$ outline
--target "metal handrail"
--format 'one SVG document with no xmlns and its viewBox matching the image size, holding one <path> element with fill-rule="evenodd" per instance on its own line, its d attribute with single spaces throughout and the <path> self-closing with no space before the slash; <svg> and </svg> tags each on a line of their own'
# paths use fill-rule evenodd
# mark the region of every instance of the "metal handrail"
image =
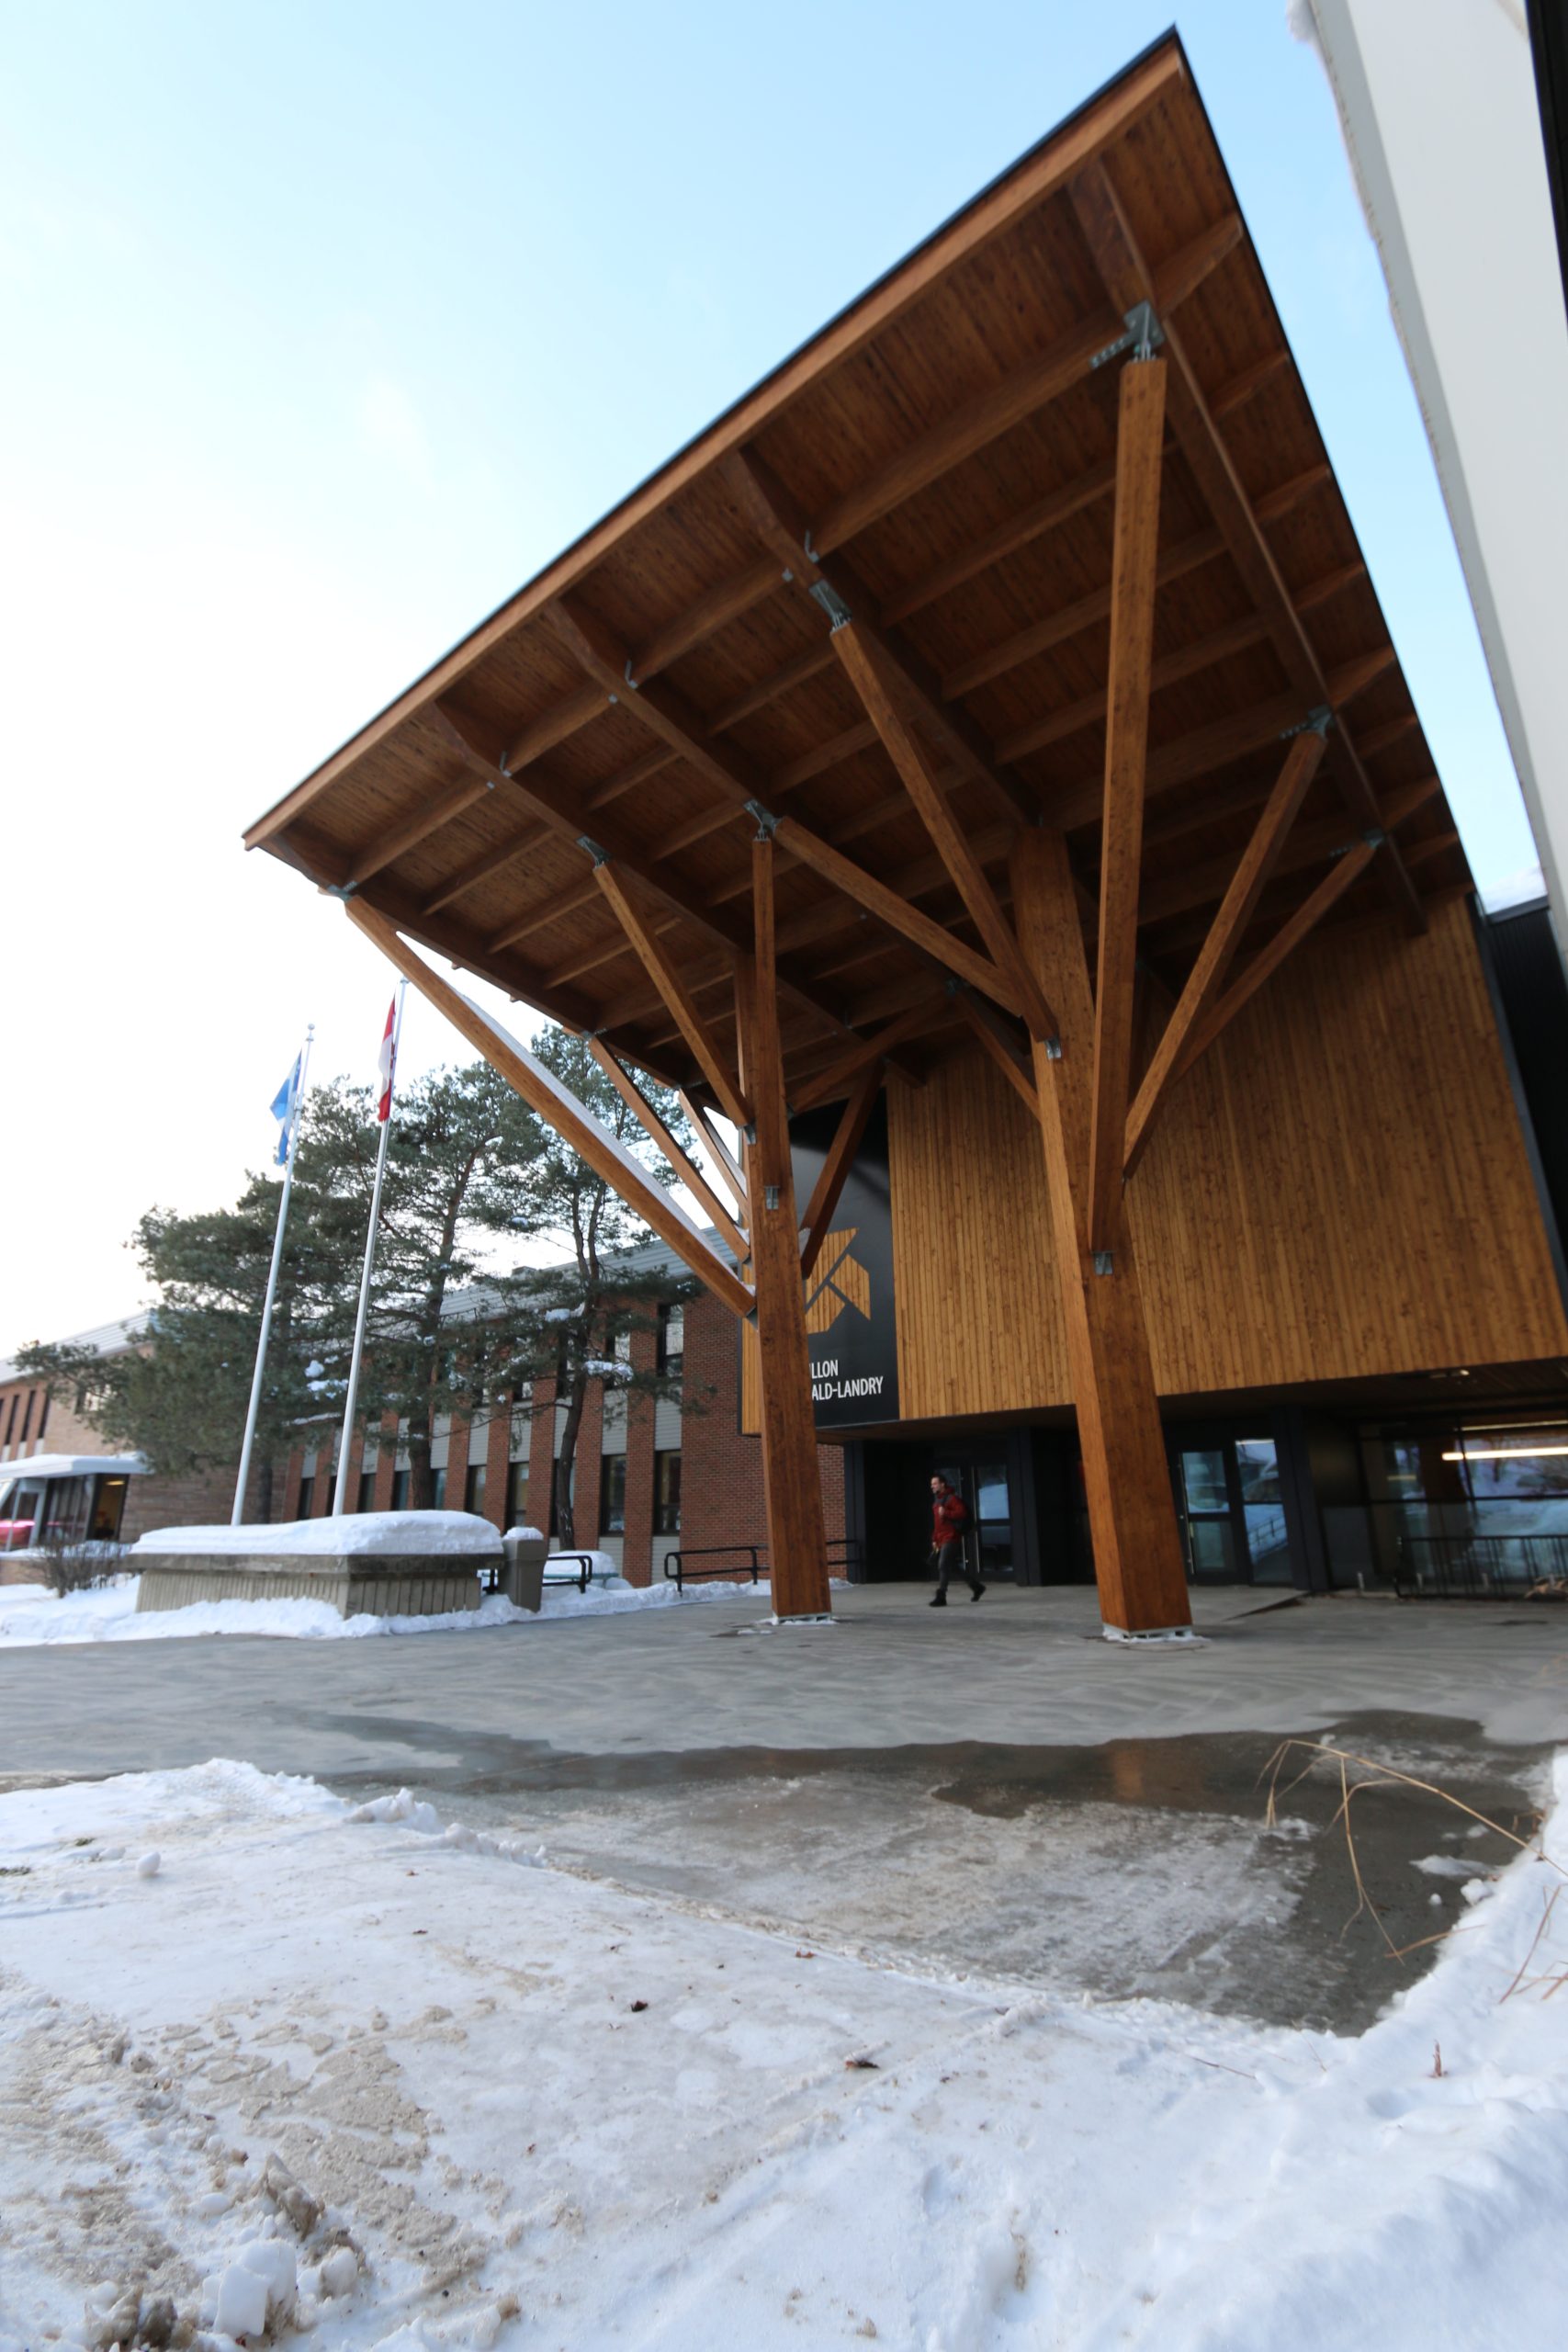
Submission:
<svg viewBox="0 0 1568 2352">
<path fill-rule="evenodd" d="M 587 1551 L 563 1551 L 547 1555 L 543 1566 L 542 1584 L 575 1585 L 580 1591 L 585 1593 L 595 1574 L 594 1555 Z M 551 1575 L 549 1571 L 566 1562 L 576 1562 L 576 1567 L 568 1575 Z"/>
<path fill-rule="evenodd" d="M 1394 1583 L 1399 1599 L 1568 1600 L 1568 1535 L 1522 1532 L 1491 1536 L 1471 1532 L 1454 1535 L 1402 1533 L 1398 1540 L 1398 1566 Z"/>
<path fill-rule="evenodd" d="M 668 1551 L 663 1559 L 663 1578 L 675 1581 L 681 1590 L 685 1581 L 714 1580 L 739 1581 L 748 1574 L 753 1586 L 761 1579 L 761 1556 L 766 1546 L 735 1544 Z M 742 1560 L 745 1565 L 738 1567 L 711 1567 L 694 1569 L 683 1565 L 690 1560 L 721 1556 L 729 1561 Z"/>
<path fill-rule="evenodd" d="M 740 1581 L 749 1575 L 750 1583 L 757 1584 L 764 1572 L 767 1544 L 736 1544 L 667 1551 L 663 1564 L 664 1579 L 672 1580 L 682 1589 L 684 1581 L 715 1580 Z M 829 1539 L 826 1546 L 829 1567 L 837 1565 L 846 1569 L 863 1564 L 863 1545 L 860 1538 Z M 742 1563 L 739 1566 L 691 1569 L 683 1564 L 689 1560 L 716 1558 Z M 842 1555 L 836 1563 L 834 1554 Z"/>
</svg>

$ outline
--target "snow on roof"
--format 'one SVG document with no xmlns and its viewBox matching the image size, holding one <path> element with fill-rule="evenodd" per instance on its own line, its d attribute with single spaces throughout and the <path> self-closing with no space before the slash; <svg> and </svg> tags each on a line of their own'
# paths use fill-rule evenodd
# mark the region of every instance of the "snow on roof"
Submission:
<svg viewBox="0 0 1568 2352">
<path fill-rule="evenodd" d="M 114 1355 L 132 1347 L 150 1329 L 152 1318 L 151 1310 L 141 1310 L 129 1317 L 62 1338 L 53 1343 L 62 1347 L 85 1348 L 99 1355 Z M 0 1362 L 0 1384 L 21 1377 L 14 1360 Z"/>
<path fill-rule="evenodd" d="M 18 1477 L 33 1480 L 92 1476 L 101 1474 L 112 1476 L 145 1476 L 149 1464 L 141 1453 L 123 1455 L 38 1454 L 0 1464 L 0 1495 Z"/>
</svg>

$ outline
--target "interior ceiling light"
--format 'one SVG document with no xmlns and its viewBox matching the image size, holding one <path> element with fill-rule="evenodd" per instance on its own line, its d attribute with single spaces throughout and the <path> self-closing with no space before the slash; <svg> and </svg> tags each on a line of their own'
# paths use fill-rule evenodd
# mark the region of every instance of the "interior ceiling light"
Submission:
<svg viewBox="0 0 1568 2352">
<path fill-rule="evenodd" d="M 1460 1463 L 1483 1459 L 1534 1459 L 1548 1456 L 1568 1456 L 1568 1443 L 1516 1447 L 1495 1446 L 1489 1447 L 1474 1447 L 1444 1453 L 1441 1458 L 1446 1462 Z"/>
</svg>

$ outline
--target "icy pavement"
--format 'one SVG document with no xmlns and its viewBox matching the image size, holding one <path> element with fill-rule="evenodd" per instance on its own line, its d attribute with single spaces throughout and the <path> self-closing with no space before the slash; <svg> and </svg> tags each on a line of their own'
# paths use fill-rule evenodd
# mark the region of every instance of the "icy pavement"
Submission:
<svg viewBox="0 0 1568 2352">
<path fill-rule="evenodd" d="M 1558 2352 L 1568 2278 L 1568 1909 L 1555 1866 L 1529 1855 L 1473 1894 L 1435 1970 L 1360 2040 L 1239 2026 L 1148 2001 L 1079 2002 L 929 1977 L 823 1951 L 563 1873 L 535 1851 L 451 1829 L 415 1799 L 355 1808 L 313 1784 L 221 1764 L 0 1797 L 0 2348 L 160 2338 L 219 2348 L 260 2335 L 344 2347 L 629 2346 L 669 2352 L 879 2341 L 912 2352 L 1426 2352 L 1445 2344 Z"/>
<path fill-rule="evenodd" d="M 482 1631 L 569 1617 L 608 1615 L 735 1598 L 739 1588 L 710 1583 L 682 1590 L 669 1581 L 648 1588 L 547 1586 L 540 1613 L 524 1611 L 500 1594 L 485 1596 L 477 1610 L 413 1616 L 342 1615 L 327 1602 L 300 1599 L 210 1601 L 137 1615 L 138 1577 L 126 1574 L 106 1586 L 58 1597 L 41 1585 L 0 1588 L 0 1647 L 237 1635 L 316 1640 Z"/>
</svg>

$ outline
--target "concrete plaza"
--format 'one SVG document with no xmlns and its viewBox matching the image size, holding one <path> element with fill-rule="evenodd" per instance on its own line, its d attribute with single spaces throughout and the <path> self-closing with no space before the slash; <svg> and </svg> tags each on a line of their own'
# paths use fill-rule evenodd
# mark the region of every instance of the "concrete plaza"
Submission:
<svg viewBox="0 0 1568 2352">
<path fill-rule="evenodd" d="M 1404 1786 L 1366 1789 L 1354 1806 L 1359 1859 L 1382 1922 L 1356 1910 L 1335 1766 L 1321 1764 L 1286 1797 L 1283 1826 L 1267 1821 L 1270 1763 L 1282 1738 L 1321 1736 L 1448 1790 L 1505 1826 L 1528 1826 L 1548 1747 L 1568 1739 L 1568 1623 L 1542 1607 L 1404 1606 L 1350 1598 L 1297 1603 L 1243 1589 L 1198 1595 L 1201 1645 L 1129 1650 L 1100 1642 L 1092 1590 L 1003 1589 L 932 1612 L 919 1586 L 845 1590 L 833 1626 L 773 1631 L 762 1593 L 679 1608 L 461 1634 L 347 1641 L 178 1640 L 14 1649 L 0 1655 L 0 1786 L 192 1765 L 220 1754 L 366 1794 L 407 1783 L 448 1815 L 539 1838 L 558 1865 L 835 1949 L 867 1952 L 923 1973 L 1172 1998 L 1281 2022 L 1364 2023 L 1421 1962 L 1387 1957 L 1462 1915 L 1462 1880 L 1503 1862 L 1513 1849 L 1448 1804 Z"/>
</svg>

